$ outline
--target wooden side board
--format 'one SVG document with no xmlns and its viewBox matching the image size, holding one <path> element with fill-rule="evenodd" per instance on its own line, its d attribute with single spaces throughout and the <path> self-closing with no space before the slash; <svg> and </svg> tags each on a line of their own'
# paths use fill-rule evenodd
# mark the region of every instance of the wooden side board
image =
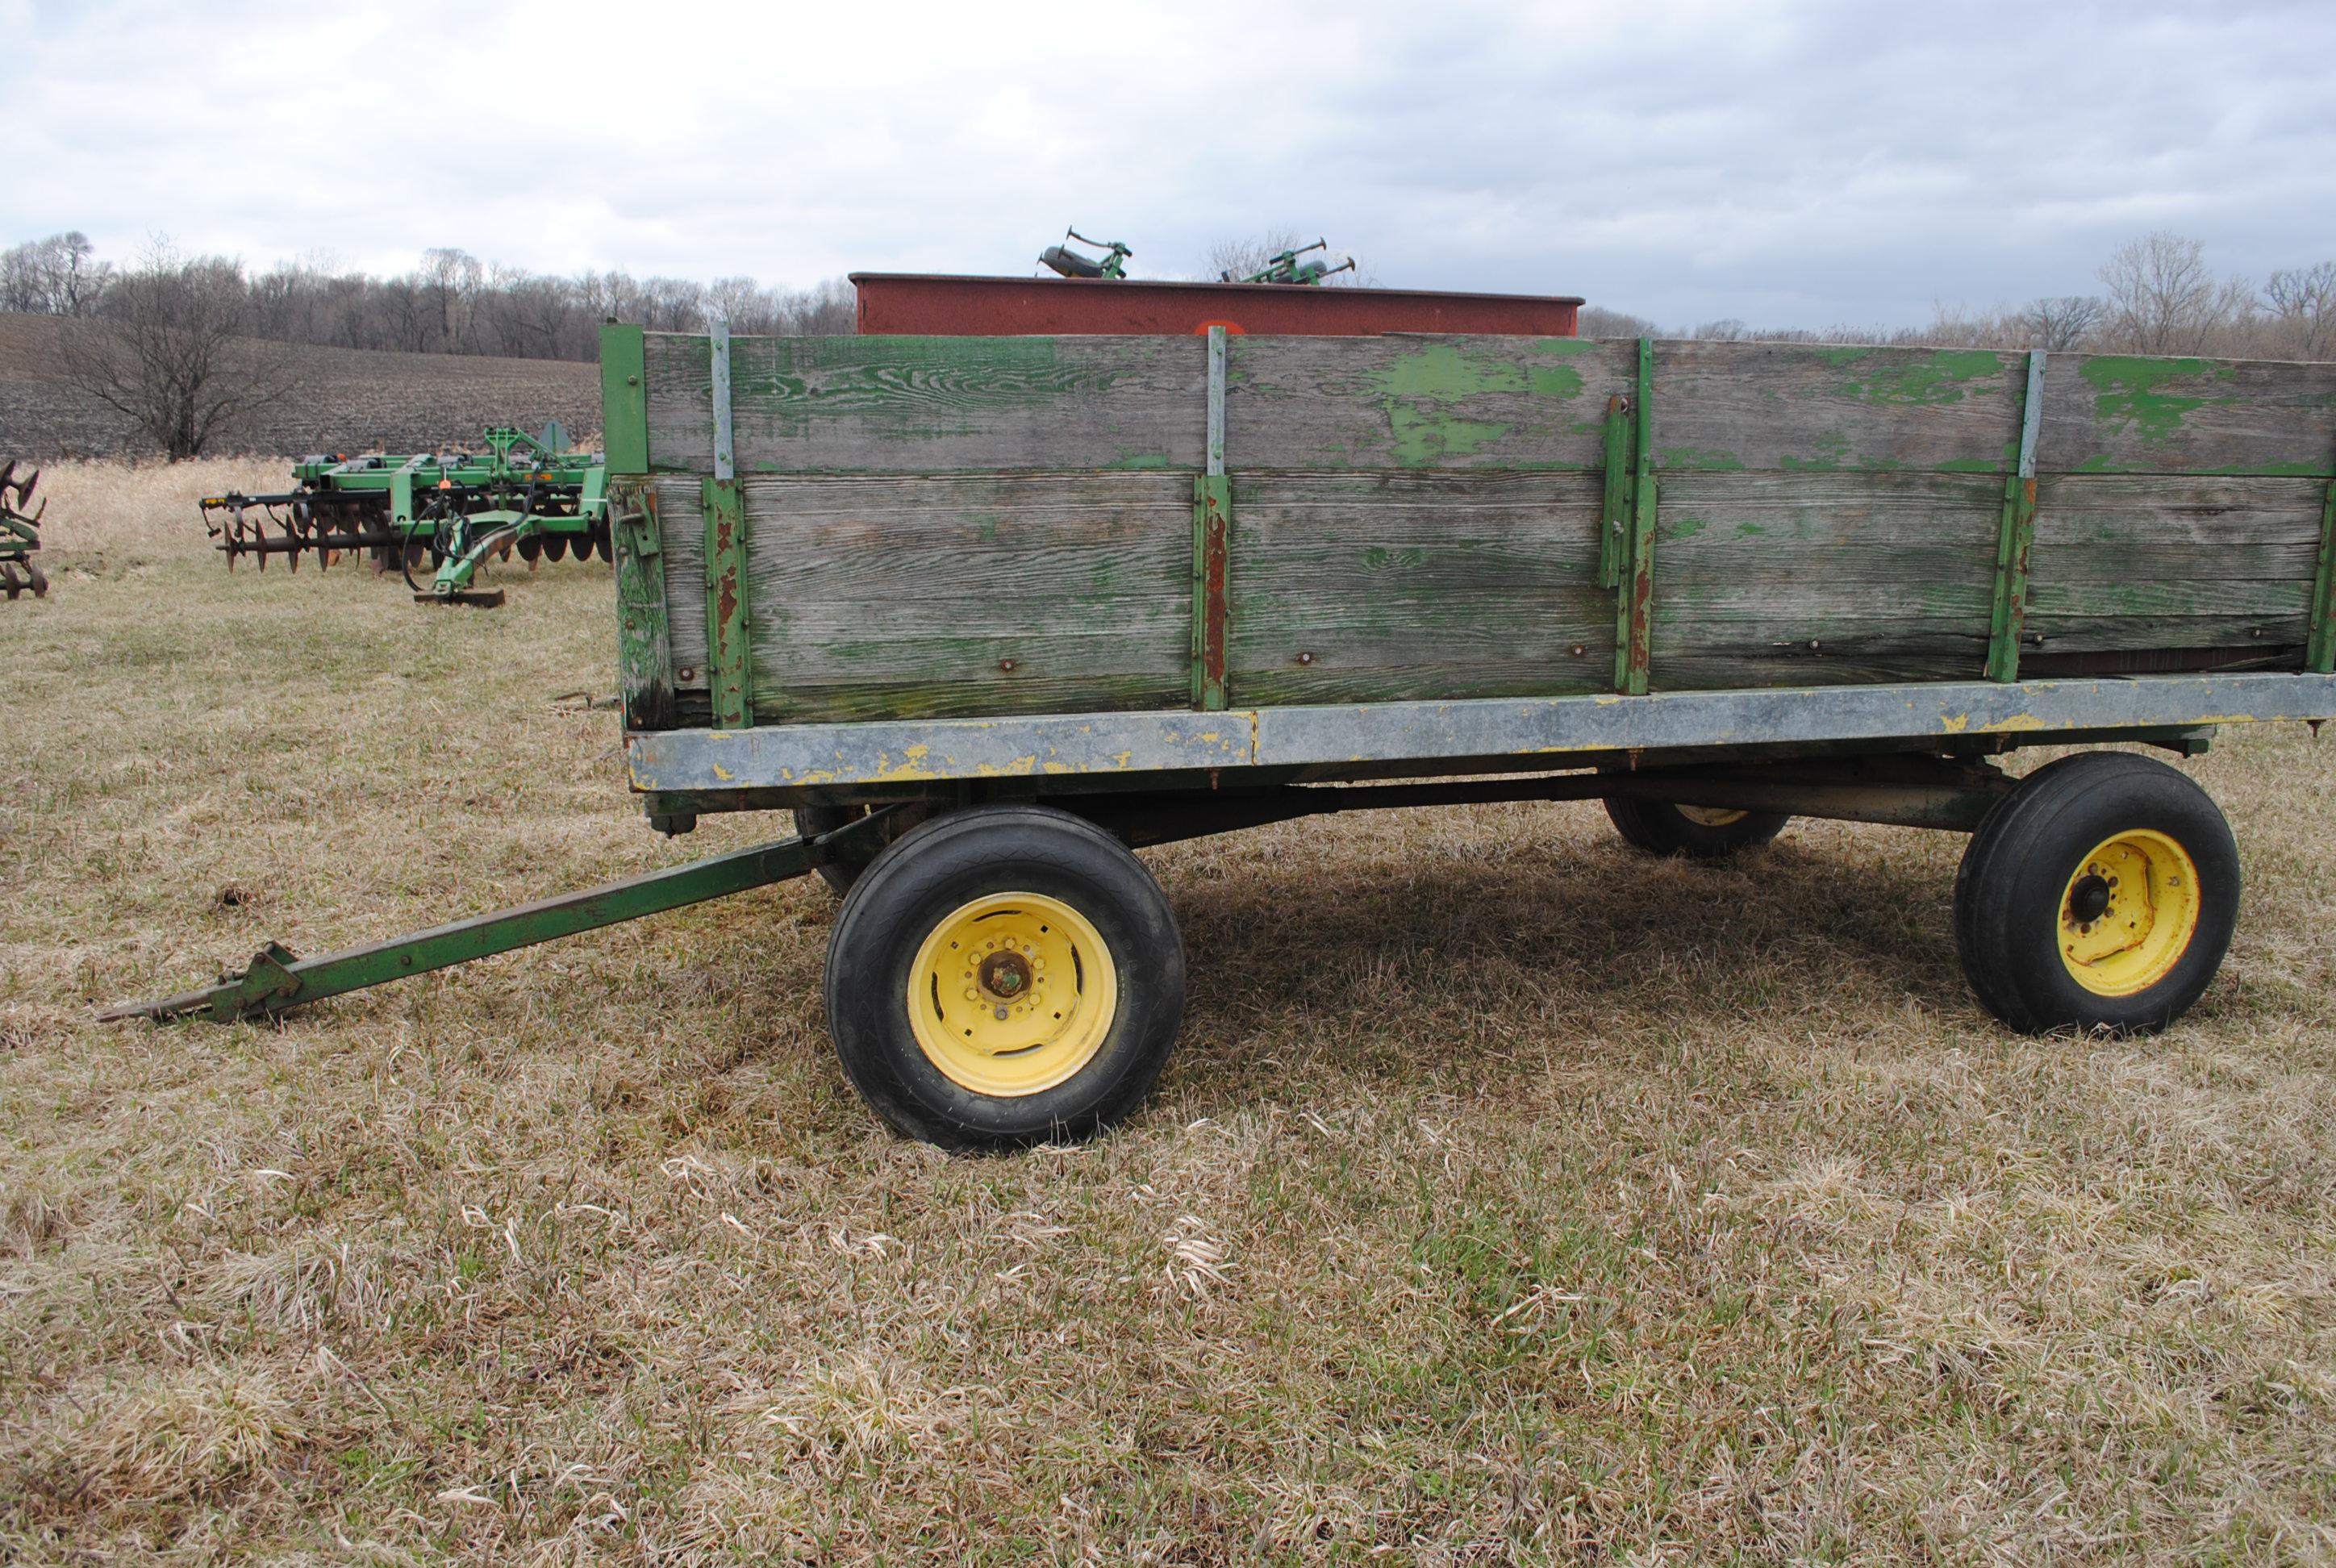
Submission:
<svg viewBox="0 0 2336 1568">
<path fill-rule="evenodd" d="M 1634 342 L 1399 336 L 1378 338 L 1231 338 L 1222 356 L 1222 593 L 1201 586 L 1197 481 L 1210 460 L 1209 347 L 1197 337 L 734 339 L 730 404 L 744 515 L 755 723 L 1164 709 L 1197 701 L 1195 623 L 1222 613 L 1225 667 L 1213 697 L 1239 707 L 1571 695 L 1614 689 L 1620 584 L 1601 571 L 1626 525 L 1651 542 L 1644 644 L 1650 686 L 1670 691 L 1970 679 L 1990 668 L 1990 628 L 2015 578 L 2024 617 L 1997 640 L 2033 657 L 2295 667 L 2310 638 L 2336 469 L 2336 366 L 2054 355 L 2044 369 L 2031 508 L 2019 474 L 2029 364 L 2025 353 L 1697 342 L 1653 345 L 1648 382 Z M 698 478 L 713 469 L 711 342 L 702 336 L 646 337 L 628 428 L 657 476 L 675 689 L 685 709 L 706 694 L 706 610 Z M 1607 480 L 1615 419 L 1650 418 L 1646 467 Z"/>
<path fill-rule="evenodd" d="M 1613 667 L 1613 597 L 1596 582 L 1601 482 L 1597 473 L 1270 471 L 1235 473 L 1230 542 L 1230 696 L 1235 702 L 1265 704 L 1359 701 L 1427 696 L 1484 696 L 1604 689 Z"/>
</svg>

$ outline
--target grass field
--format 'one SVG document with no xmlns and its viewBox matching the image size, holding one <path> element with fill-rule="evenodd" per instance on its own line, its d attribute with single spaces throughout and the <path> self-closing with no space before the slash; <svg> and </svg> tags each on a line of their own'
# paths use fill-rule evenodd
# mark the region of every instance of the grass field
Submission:
<svg viewBox="0 0 2336 1568">
<path fill-rule="evenodd" d="M 0 604 L 8 697 L 0 786 L 0 1559 L 204 1561 L 1754 1562 L 2317 1562 L 2336 1552 L 2336 750 L 2297 728 L 2234 735 L 2190 768 L 2232 814 L 2250 884 L 2234 956 L 2194 1017 L 2157 1041 L 2025 1040 L 1990 1027 L 1963 991 L 1949 933 L 1955 836 L 1806 823 L 1746 862 L 1717 870 L 1635 858 L 1591 806 L 1501 807 L 1308 823 L 1149 853 L 1187 933 L 1192 1006 L 1160 1095 L 1130 1127 L 1090 1147 L 957 1159 L 892 1136 L 850 1096 L 824 1039 L 818 991 L 832 901 L 805 881 L 326 1004 L 274 1027 L 96 1027 L 95 1006 L 198 983 L 272 937 L 316 951 L 776 834 L 782 823 L 735 818 L 669 843 L 641 826 L 622 790 L 616 720 L 583 699 L 614 688 L 606 567 L 501 568 L 504 610 L 431 612 L 363 570 L 229 575 L 203 553 L 192 498 L 277 468 L 54 471 L 48 601 Z"/>
</svg>

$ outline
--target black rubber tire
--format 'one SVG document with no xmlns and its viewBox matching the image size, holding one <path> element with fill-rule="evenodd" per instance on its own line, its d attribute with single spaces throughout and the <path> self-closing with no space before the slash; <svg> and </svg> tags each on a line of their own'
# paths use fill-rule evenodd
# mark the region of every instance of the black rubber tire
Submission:
<svg viewBox="0 0 2336 1568">
<path fill-rule="evenodd" d="M 914 827 L 881 854 L 848 896 L 831 939 L 824 988 L 830 1033 L 845 1074 L 869 1105 L 900 1132 L 944 1147 L 970 1150 L 1084 1139 L 1120 1121 L 1140 1105 L 1156 1081 L 1182 1024 L 1186 960 L 1173 911 L 1155 881 L 1130 851 L 1095 825 L 1059 811 L 1028 805 L 993 805 L 958 811 Z M 906 1012 L 909 974 L 920 944 L 937 924 L 973 899 L 1007 891 L 1040 893 L 1070 904 L 1095 927 L 1113 959 L 1118 980 L 1118 1011 L 1094 1057 L 1073 1076 L 1050 1089 L 1020 1096 L 987 1096 L 967 1087 L 940 1072 L 918 1042 Z"/>
<path fill-rule="evenodd" d="M 1613 795 L 1605 798 L 1605 808 L 1615 827 L 1628 842 L 1649 853 L 1665 857 L 1680 856 L 1698 860 L 1717 860 L 1773 841 L 1792 820 L 1787 813 L 1746 812 L 1722 825 L 1695 822 L 1676 803 L 1630 795 Z"/>
<path fill-rule="evenodd" d="M 2190 778 L 2167 764 L 2130 753 L 2090 752 L 2066 756 L 2040 768 L 1991 809 L 1968 844 L 1958 872 L 1954 901 L 1955 938 L 1966 979 L 1983 1007 L 2010 1027 L 2032 1035 L 2067 1029 L 2130 1035 L 2162 1030 L 2192 1007 L 2214 979 L 2235 929 L 2241 892 L 2241 863 L 2228 823 L 2212 798 Z M 2100 996 L 2078 983 L 2062 960 L 2059 944 L 2062 898 L 2084 855 L 2117 833 L 2140 829 L 2160 832 L 2183 848 L 2197 869 L 2201 903 L 2195 930 L 2179 959 L 2160 980 L 2127 997 Z"/>
</svg>

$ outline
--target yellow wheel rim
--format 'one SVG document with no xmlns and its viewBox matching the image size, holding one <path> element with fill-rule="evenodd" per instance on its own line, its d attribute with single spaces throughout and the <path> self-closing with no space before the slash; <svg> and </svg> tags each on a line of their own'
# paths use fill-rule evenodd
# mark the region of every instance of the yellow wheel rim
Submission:
<svg viewBox="0 0 2336 1568">
<path fill-rule="evenodd" d="M 2105 840 L 2080 861 L 2063 891 L 2057 933 L 2063 963 L 2078 984 L 2098 996 L 2127 996 L 2146 989 L 2168 975 L 2189 947 L 2197 927 L 2202 900 L 2195 864 L 2180 844 L 2161 833 L 2139 829 Z"/>
<path fill-rule="evenodd" d="M 1046 895 L 1007 891 L 965 903 L 939 922 L 920 946 L 910 969 L 905 998 L 915 1037 L 931 1064 L 959 1086 L 983 1095 L 1007 1097 L 1041 1093 L 1072 1077 L 1093 1059 L 1109 1032 L 1117 1008 L 1116 965 L 1095 927 L 1070 905 Z"/>
<path fill-rule="evenodd" d="M 1747 813 L 1744 810 L 1684 805 L 1675 807 L 1679 814 L 1690 823 L 1708 828 L 1722 828 L 1742 821 Z"/>
</svg>

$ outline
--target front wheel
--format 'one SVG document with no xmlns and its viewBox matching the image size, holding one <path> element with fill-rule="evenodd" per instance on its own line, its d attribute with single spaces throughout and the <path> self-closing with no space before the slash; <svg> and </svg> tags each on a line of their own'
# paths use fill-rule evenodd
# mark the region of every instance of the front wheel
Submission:
<svg viewBox="0 0 2336 1568">
<path fill-rule="evenodd" d="M 1155 881 L 1126 848 L 1091 823 L 1059 811 L 1030 806 L 987 806 L 955 813 L 914 828 L 881 853 L 847 896 L 830 943 L 825 988 L 830 1031 L 845 1073 L 868 1104 L 900 1131 L 949 1148 L 1009 1146 L 1086 1137 L 1131 1114 L 1154 1084 L 1182 1023 L 1185 959 L 1173 915 Z"/>
<path fill-rule="evenodd" d="M 1787 813 L 1688 805 L 1630 795 L 1611 795 L 1604 802 L 1610 819 L 1627 842 L 1650 854 L 1705 860 L 1719 859 L 1771 842 L 1791 820 Z"/>
<path fill-rule="evenodd" d="M 2191 1008 L 2213 980 L 2234 931 L 2241 889 L 2239 858 L 2227 823 L 2210 797 L 2184 774 L 2167 765 L 2132 754 L 2099 752 L 2073 755 L 2040 768 L 1989 813 L 1970 842 L 1958 874 L 1954 909 L 1958 950 L 1973 993 L 1997 1018 L 2026 1033 L 2074 1029 L 2136 1034 L 2162 1029 Z"/>
</svg>

